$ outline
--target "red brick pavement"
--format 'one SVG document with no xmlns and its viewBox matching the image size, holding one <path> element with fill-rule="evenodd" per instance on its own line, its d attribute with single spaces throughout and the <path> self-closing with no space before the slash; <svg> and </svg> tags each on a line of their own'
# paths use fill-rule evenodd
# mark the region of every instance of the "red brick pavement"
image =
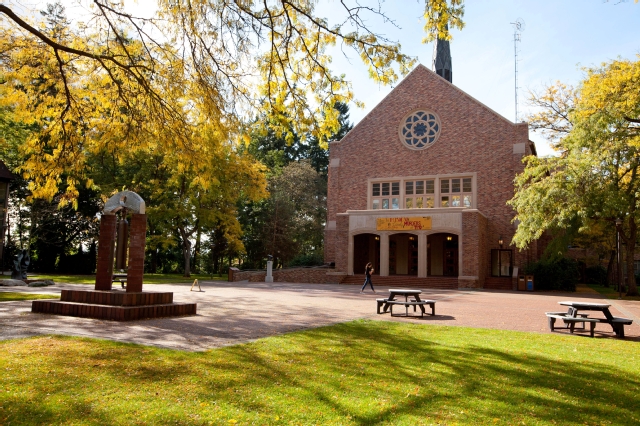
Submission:
<svg viewBox="0 0 640 426">
<path fill-rule="evenodd" d="M 197 316 L 136 321 L 126 324 L 99 320 L 30 313 L 30 301 L 0 303 L 0 339 L 43 334 L 62 334 L 102 338 L 186 350 L 200 350 L 250 341 L 262 337 L 362 318 L 377 320 L 408 321 L 419 324 L 430 324 L 514 330 L 527 332 L 548 333 L 547 319 L 543 312 L 564 310 L 557 302 L 564 300 L 587 300 L 591 302 L 610 303 L 613 315 L 633 318 L 634 324 L 625 328 L 626 340 L 632 343 L 640 340 L 640 301 L 603 300 L 598 294 L 585 292 L 571 293 L 533 293 L 498 291 L 424 290 L 421 298 L 436 299 L 436 316 L 410 319 L 376 314 L 375 298 L 388 295 L 388 289 L 378 288 L 378 294 L 366 293 L 360 295 L 358 286 L 319 284 L 201 282 L 203 292 L 189 292 L 190 284 L 174 285 L 145 285 L 145 291 L 173 291 L 175 302 L 198 302 Z M 92 286 L 72 285 L 58 285 L 50 288 L 3 287 L 0 291 L 25 291 L 59 293 L 62 288 L 78 289 Z M 605 324 L 597 324 L 595 338 L 614 338 L 611 328 Z"/>
</svg>

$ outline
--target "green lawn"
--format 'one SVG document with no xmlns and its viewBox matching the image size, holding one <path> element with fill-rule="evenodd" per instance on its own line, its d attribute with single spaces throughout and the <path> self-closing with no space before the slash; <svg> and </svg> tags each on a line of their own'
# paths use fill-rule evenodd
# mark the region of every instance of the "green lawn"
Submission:
<svg viewBox="0 0 640 426">
<path fill-rule="evenodd" d="M 8 292 L 0 292 L 0 302 L 13 301 L 25 300 L 48 299 L 59 299 L 59 295 L 54 295 L 38 294 L 30 293 Z"/>
<path fill-rule="evenodd" d="M 619 299 L 619 294 L 616 287 L 606 287 L 601 285 L 591 284 L 585 284 L 589 287 L 595 290 L 607 298 L 612 299 Z M 622 295 L 622 300 L 640 300 L 640 297 L 634 296 L 626 296 L 624 291 Z"/>
<path fill-rule="evenodd" d="M 609 339 L 436 326 L 376 321 L 357 321 L 279 336 L 201 353 L 193 353 L 89 339 L 58 337 L 42 337 L 0 342 L 0 421 L 4 424 L 216 424 L 304 424 L 363 425 L 476 424 L 503 425 L 564 424 L 607 425 L 638 424 L 640 420 L 640 364 L 636 361 L 640 348 L 637 342 Z"/>
<path fill-rule="evenodd" d="M 190 278 L 186 278 L 179 274 L 144 274 L 144 284 L 159 284 L 182 283 L 192 283 L 196 278 L 200 281 L 207 281 L 216 280 L 227 281 L 227 274 L 214 275 L 212 279 L 211 275 L 203 274 L 192 274 Z M 29 275 L 29 279 L 33 279 L 52 280 L 57 283 L 84 284 L 95 284 L 95 275 L 66 275 L 44 274 L 40 274 L 38 275 Z M 0 279 L 7 279 L 11 276 L 0 276 Z M 120 284 L 116 282 L 114 285 L 119 286 Z"/>
</svg>

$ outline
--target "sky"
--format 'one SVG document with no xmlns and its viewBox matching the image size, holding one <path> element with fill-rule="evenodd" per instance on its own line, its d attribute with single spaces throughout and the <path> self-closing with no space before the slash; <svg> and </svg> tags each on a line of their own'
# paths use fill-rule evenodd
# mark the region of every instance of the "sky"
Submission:
<svg viewBox="0 0 640 426">
<path fill-rule="evenodd" d="M 530 91 L 539 91 L 556 81 L 576 86 L 585 77 L 583 67 L 593 67 L 618 58 L 637 60 L 640 53 L 640 4 L 633 1 L 571 0 L 466 0 L 464 20 L 466 25 L 462 31 L 454 30 L 451 45 L 453 84 L 511 121 L 515 121 L 514 47 L 512 22 L 520 18 L 526 23 L 518 48 L 519 116 L 521 120 L 531 109 L 526 102 Z M 422 44 L 424 22 L 421 16 L 424 1 L 410 0 L 385 1 L 381 5 L 387 14 L 401 28 L 379 27 L 378 31 L 401 43 L 403 52 L 419 58 L 419 62 L 431 69 L 433 44 Z M 380 86 L 369 79 L 366 69 L 353 54 L 350 61 L 339 50 L 333 54 L 333 70 L 344 72 L 353 83 L 355 97 L 365 103 L 365 109 L 351 108 L 351 120 L 356 124 L 391 91 L 390 87 Z M 540 134 L 530 132 L 530 139 L 535 142 L 539 156 L 550 155 L 554 152 Z M 339 0 L 327 0 L 318 4 L 319 14 L 330 18 L 332 9 L 339 7 Z"/>
<path fill-rule="evenodd" d="M 518 45 L 519 118 L 523 118 L 531 109 L 526 102 L 530 91 L 539 91 L 556 81 L 575 86 L 585 77 L 583 67 L 593 67 L 617 58 L 637 60 L 640 53 L 640 3 L 628 0 L 466 0 L 464 20 L 467 26 L 462 30 L 454 30 L 451 45 L 453 73 L 453 84 L 511 121 L 515 121 L 514 80 L 514 27 L 510 24 L 520 18 L 525 24 Z M 397 26 L 372 18 L 366 23 L 377 32 L 401 43 L 403 52 L 418 58 L 420 63 L 431 69 L 433 44 L 421 44 L 424 36 L 422 12 L 425 0 L 358 0 L 359 4 L 377 6 L 379 2 L 382 9 Z M 334 73 L 343 74 L 352 82 L 355 97 L 366 105 L 363 109 L 352 106 L 350 116 L 352 122 L 357 123 L 389 93 L 392 87 L 381 86 L 369 79 L 367 69 L 353 52 L 347 59 L 337 45 L 332 52 Z M 318 0 L 316 9 L 318 15 L 336 24 L 342 15 L 341 0 Z M 126 10 L 138 16 L 147 16 L 155 10 L 155 0 L 125 0 Z M 551 155 L 553 151 L 541 135 L 530 131 L 530 139 L 535 142 L 539 155 Z M 10 2 L 41 9 L 46 0 L 15 0 Z M 68 12 L 77 9 L 77 1 L 63 0 Z M 89 5 L 89 0 L 80 0 L 80 4 Z"/>
</svg>

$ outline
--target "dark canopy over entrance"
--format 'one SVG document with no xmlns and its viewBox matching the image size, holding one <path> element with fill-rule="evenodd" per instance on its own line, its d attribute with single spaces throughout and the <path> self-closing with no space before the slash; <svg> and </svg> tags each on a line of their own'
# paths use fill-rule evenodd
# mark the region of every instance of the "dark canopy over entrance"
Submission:
<svg viewBox="0 0 640 426">
<path fill-rule="evenodd" d="M 380 241 L 379 236 L 372 234 L 359 234 L 354 236 L 353 267 L 353 272 L 356 274 L 364 274 L 366 264 L 371 262 L 375 270 L 374 273 L 379 275 L 380 265 Z"/>
<path fill-rule="evenodd" d="M 453 234 L 443 233 L 428 235 L 427 240 L 427 264 L 428 276 L 458 276 L 458 236 Z"/>
<path fill-rule="evenodd" d="M 417 275 L 418 271 L 418 240 L 416 235 L 405 233 L 390 235 L 389 240 L 389 275 Z"/>
</svg>

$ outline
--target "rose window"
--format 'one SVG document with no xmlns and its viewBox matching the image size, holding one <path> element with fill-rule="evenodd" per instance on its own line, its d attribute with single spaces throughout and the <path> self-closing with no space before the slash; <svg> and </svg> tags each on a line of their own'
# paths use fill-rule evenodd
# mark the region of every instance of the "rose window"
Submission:
<svg viewBox="0 0 640 426">
<path fill-rule="evenodd" d="M 400 137 L 403 143 L 412 149 L 423 149 L 429 147 L 438 139 L 440 132 L 440 122 L 438 117 L 433 113 L 422 111 L 417 111 L 405 118 L 400 128 Z"/>
</svg>

